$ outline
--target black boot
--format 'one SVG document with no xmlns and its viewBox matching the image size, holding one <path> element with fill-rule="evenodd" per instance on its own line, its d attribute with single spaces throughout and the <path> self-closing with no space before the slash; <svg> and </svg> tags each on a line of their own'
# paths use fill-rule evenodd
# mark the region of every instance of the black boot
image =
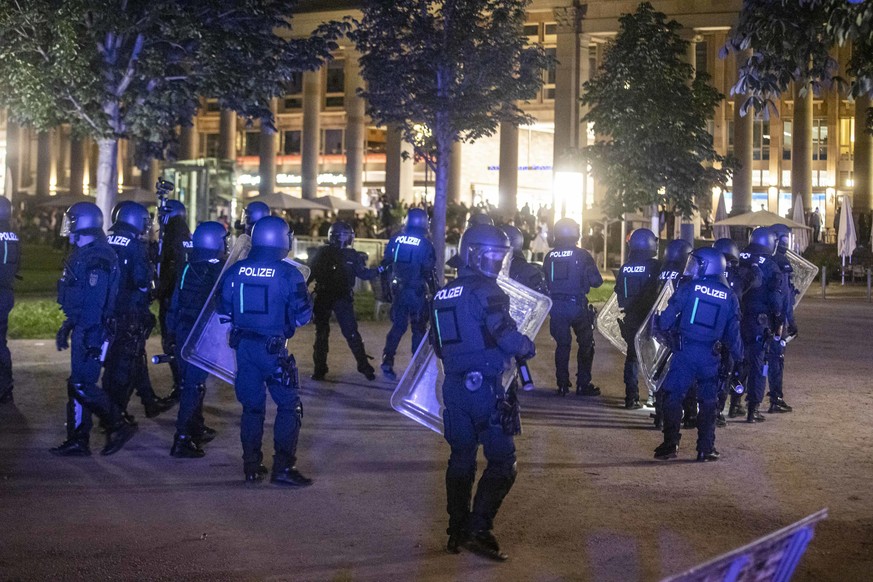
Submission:
<svg viewBox="0 0 873 582">
<path fill-rule="evenodd" d="M 381 370 L 384 376 L 389 380 L 394 381 L 398 378 L 393 368 L 393 363 L 394 365 L 393 357 L 389 357 L 383 354 L 381 366 Z"/>
<path fill-rule="evenodd" d="M 246 485 L 254 485 L 262 482 L 265 477 L 269 472 L 269 471 L 264 465 L 260 464 L 257 466 L 245 470 L 245 481 Z"/>
<path fill-rule="evenodd" d="M 758 411 L 759 405 L 758 403 L 753 404 L 749 403 L 746 422 L 749 423 L 755 423 L 762 422 L 766 420 L 764 416 Z"/>
<path fill-rule="evenodd" d="M 376 378 L 374 369 L 366 359 L 362 361 L 358 362 L 357 371 L 364 375 L 368 381 L 372 381 Z"/>
<path fill-rule="evenodd" d="M 199 447 L 197 442 L 190 435 L 177 433 L 174 438 L 174 442 L 171 448 L 170 455 L 177 458 L 201 458 L 205 455 L 205 451 Z"/>
<path fill-rule="evenodd" d="M 638 399 L 625 399 L 624 409 L 635 410 L 643 408 L 643 406 Z"/>
<path fill-rule="evenodd" d="M 678 451 L 678 444 L 665 441 L 654 450 L 654 458 L 660 460 L 667 460 L 676 458 Z"/>
<path fill-rule="evenodd" d="M 217 434 L 216 430 L 204 425 L 203 425 L 198 428 L 190 432 L 191 438 L 199 447 L 214 440 Z"/>
<path fill-rule="evenodd" d="M 49 449 L 50 453 L 56 456 L 73 456 L 80 457 L 91 456 L 91 451 L 88 442 L 86 441 L 71 438 L 56 447 Z"/>
<path fill-rule="evenodd" d="M 304 476 L 294 467 L 287 467 L 277 472 L 275 469 L 269 481 L 274 484 L 295 488 L 301 488 L 310 486 L 313 482 L 313 480 Z"/>
<path fill-rule="evenodd" d="M 493 533 L 489 530 L 482 530 L 477 532 L 472 533 L 464 544 L 465 548 L 472 552 L 487 558 L 498 561 L 505 561 L 510 557 L 501 551 L 498 543 Z"/>
<path fill-rule="evenodd" d="M 107 435 L 107 439 L 106 444 L 101 451 L 101 455 L 107 456 L 116 453 L 133 437 L 137 430 L 137 425 L 129 423 L 126 419 L 123 418 L 111 428 Z"/>
<path fill-rule="evenodd" d="M 601 394 L 600 388 L 590 383 L 584 387 L 577 386 L 576 393 L 577 396 L 596 396 Z"/>
<path fill-rule="evenodd" d="M 789 406 L 781 397 L 774 400 L 772 400 L 769 408 L 767 413 L 785 413 L 792 412 L 793 408 Z"/>
<path fill-rule="evenodd" d="M 557 394 L 560 396 L 566 396 L 569 392 L 570 387 L 569 384 L 567 385 L 559 385 L 557 389 Z"/>
<path fill-rule="evenodd" d="M 479 548 L 495 559 L 506 559 L 499 557 L 500 553 L 496 541 L 490 533 L 493 527 L 493 521 L 504 499 L 513 486 L 516 475 L 515 464 L 511 467 L 508 473 L 495 470 L 489 464 L 479 481 L 470 516 L 470 542 L 474 548 Z M 493 542 L 493 547 L 489 549 L 490 544 L 489 540 Z"/>
<path fill-rule="evenodd" d="M 312 380 L 317 381 L 323 381 L 328 373 L 328 369 L 326 366 L 322 368 L 317 366 L 314 371 L 311 376 L 310 376 Z"/>
<path fill-rule="evenodd" d="M 727 423 L 725 418 L 722 412 L 718 412 L 717 414 L 716 421 L 716 426 L 722 428 L 727 426 Z"/>
<path fill-rule="evenodd" d="M 720 457 L 720 453 L 714 448 L 708 452 L 699 451 L 697 455 L 697 462 L 713 462 L 718 461 Z"/>
<path fill-rule="evenodd" d="M 472 487 L 476 475 L 462 475 L 450 474 L 447 470 L 446 477 L 447 511 L 449 515 L 449 525 L 447 532 L 449 538 L 446 548 L 447 552 L 458 554 L 460 546 L 464 544 L 469 537 L 469 530 L 470 504 L 472 496 Z"/>
<path fill-rule="evenodd" d="M 0 390 L 0 404 L 6 404 L 14 402 L 13 389 L 13 385 L 10 384 L 6 389 Z"/>
<path fill-rule="evenodd" d="M 174 400 L 170 398 L 161 398 L 157 397 L 152 400 L 149 400 L 143 403 L 146 417 L 149 418 L 154 418 L 173 407 L 178 400 Z"/>
<path fill-rule="evenodd" d="M 692 416 L 686 415 L 683 421 L 683 429 L 693 429 L 697 427 L 697 419 L 696 415 Z"/>
</svg>

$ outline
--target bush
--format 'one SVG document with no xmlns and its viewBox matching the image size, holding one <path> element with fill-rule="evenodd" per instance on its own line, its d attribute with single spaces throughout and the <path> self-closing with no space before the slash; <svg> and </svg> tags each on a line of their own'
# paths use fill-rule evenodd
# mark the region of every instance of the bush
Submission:
<svg viewBox="0 0 873 582">
<path fill-rule="evenodd" d="M 64 320 L 64 315 L 55 300 L 43 299 L 16 298 L 16 303 L 10 314 L 9 321 L 8 338 L 13 339 L 42 339 L 53 338 Z"/>
</svg>

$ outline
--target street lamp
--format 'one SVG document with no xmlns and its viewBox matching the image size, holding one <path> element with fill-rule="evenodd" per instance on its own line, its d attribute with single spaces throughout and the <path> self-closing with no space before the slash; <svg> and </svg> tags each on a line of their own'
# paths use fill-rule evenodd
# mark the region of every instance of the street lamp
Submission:
<svg viewBox="0 0 873 582">
<path fill-rule="evenodd" d="M 584 203 L 583 194 L 583 184 L 585 177 L 584 173 L 577 171 L 555 171 L 553 181 L 553 210 L 556 217 L 568 217 L 576 221 L 581 227 L 582 223 Z"/>
</svg>

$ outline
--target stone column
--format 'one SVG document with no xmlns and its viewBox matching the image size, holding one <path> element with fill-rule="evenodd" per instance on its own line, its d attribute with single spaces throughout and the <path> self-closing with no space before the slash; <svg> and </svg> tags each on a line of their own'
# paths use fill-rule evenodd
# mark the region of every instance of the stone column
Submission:
<svg viewBox="0 0 873 582">
<path fill-rule="evenodd" d="M 69 187 L 71 195 L 82 195 L 84 192 L 84 186 L 85 170 L 87 163 L 86 144 L 84 139 L 72 136 L 69 143 L 70 151 L 70 183 Z"/>
<path fill-rule="evenodd" d="M 402 139 L 402 133 L 395 127 L 389 126 L 387 130 L 386 143 L 385 192 L 388 199 L 393 202 L 404 201 L 409 203 L 413 202 L 414 174 L 413 146 Z M 409 154 L 405 160 L 403 153 Z"/>
<path fill-rule="evenodd" d="M 855 98 L 855 116 L 853 166 L 853 178 L 854 182 L 853 191 L 853 210 L 862 211 L 868 211 L 873 210 L 873 137 L 865 131 L 866 125 L 866 112 L 871 106 L 871 97 L 864 95 Z"/>
<path fill-rule="evenodd" d="M 219 151 L 219 158 L 226 160 L 236 160 L 236 141 L 237 115 L 235 111 L 229 110 L 222 110 L 220 114 Z"/>
<path fill-rule="evenodd" d="M 693 29 L 687 29 L 685 32 L 685 37 L 688 42 L 686 50 L 686 62 L 691 65 L 693 71 L 692 76 L 689 80 L 689 85 L 693 83 L 693 78 L 696 74 L 697 65 L 696 58 L 697 54 L 696 51 L 697 43 L 703 40 L 701 36 Z M 695 211 L 690 219 L 682 218 L 680 226 L 680 238 L 687 241 L 693 246 L 694 242 L 694 238 L 700 234 L 700 213 Z M 699 207 L 706 201 L 696 200 L 695 202 Z M 654 210 L 657 217 L 657 206 Z M 660 231 L 655 231 L 657 235 Z"/>
<path fill-rule="evenodd" d="M 182 127 L 180 134 L 180 143 L 179 160 L 191 160 L 197 158 L 198 148 L 198 136 L 196 128 L 196 118 L 192 120 L 192 125 Z"/>
<path fill-rule="evenodd" d="M 791 162 L 792 162 L 791 178 L 792 192 L 792 199 L 799 193 L 802 197 L 804 208 L 809 209 L 812 203 L 812 135 L 813 113 L 813 101 L 811 89 L 802 96 L 799 85 L 795 84 L 794 95 L 793 129 Z"/>
<path fill-rule="evenodd" d="M 36 196 L 49 196 L 52 168 L 52 150 L 51 146 L 52 134 L 50 130 L 37 133 L 37 154 L 36 177 Z"/>
<path fill-rule="evenodd" d="M 732 208 L 731 214 L 735 215 L 751 211 L 752 187 L 753 137 L 754 109 L 750 107 L 745 116 L 740 116 L 740 110 L 746 98 L 746 95 L 736 95 L 734 99 L 734 154 L 740 164 L 733 176 Z M 737 66 L 747 57 L 747 53 L 741 53 L 737 55 Z"/>
<path fill-rule="evenodd" d="M 579 81 L 579 45 L 578 36 L 581 13 L 577 6 L 554 8 L 554 17 L 557 23 L 556 70 L 554 110 L 554 124 L 553 167 L 556 172 L 562 170 L 566 155 L 578 146 L 578 135 L 580 130 Z"/>
<path fill-rule="evenodd" d="M 302 194 L 304 198 L 312 199 L 318 196 L 318 189 L 317 178 L 319 169 L 320 135 L 321 87 L 321 70 L 303 73 L 303 116 L 301 169 L 302 173 Z"/>
<path fill-rule="evenodd" d="M 357 90 L 363 87 L 363 80 L 360 74 L 359 55 L 350 51 L 347 55 L 345 61 L 345 93 L 344 100 L 347 118 L 345 134 L 346 160 L 346 198 L 360 203 L 363 192 L 364 152 L 365 130 L 365 101 L 357 95 Z"/>
<path fill-rule="evenodd" d="M 518 187 L 519 137 L 519 130 L 517 126 L 509 123 L 501 123 L 499 133 L 500 144 L 499 159 L 499 180 L 498 184 L 499 198 L 499 207 L 505 221 L 515 216 L 518 209 L 517 195 Z"/>
<path fill-rule="evenodd" d="M 456 141 L 452 146 L 449 168 L 447 199 L 448 203 L 460 203 L 461 199 L 461 181 L 462 159 L 462 144 Z"/>
<path fill-rule="evenodd" d="M 6 164 L 11 177 L 12 192 L 7 192 L 7 196 L 11 198 L 13 192 L 15 192 L 22 186 L 21 181 L 22 177 L 21 164 L 22 157 L 21 152 L 24 130 L 17 124 L 7 119 L 7 151 Z"/>
<path fill-rule="evenodd" d="M 275 186 L 276 179 L 278 136 L 274 125 L 278 123 L 277 114 L 277 98 L 270 99 L 270 109 L 273 119 L 273 124 L 272 126 L 262 120 L 260 128 L 259 151 L 259 195 L 273 194 Z"/>
</svg>

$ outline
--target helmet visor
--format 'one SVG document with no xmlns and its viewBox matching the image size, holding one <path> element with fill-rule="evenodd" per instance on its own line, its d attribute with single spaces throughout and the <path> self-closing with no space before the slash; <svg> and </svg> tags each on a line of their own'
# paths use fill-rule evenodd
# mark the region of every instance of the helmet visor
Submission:
<svg viewBox="0 0 873 582">
<path fill-rule="evenodd" d="M 691 254 L 687 259 L 685 268 L 683 272 L 683 276 L 691 278 L 698 278 L 704 271 L 703 267 L 704 267 L 703 263 L 695 255 Z"/>
<path fill-rule="evenodd" d="M 504 262 L 507 257 L 509 252 L 509 248 L 485 248 L 479 253 L 478 269 L 481 273 L 489 277 L 496 278 L 501 272 Z"/>
<path fill-rule="evenodd" d="M 60 230 L 60 237 L 67 237 L 71 234 L 72 224 L 68 214 L 64 214 Z"/>
</svg>

